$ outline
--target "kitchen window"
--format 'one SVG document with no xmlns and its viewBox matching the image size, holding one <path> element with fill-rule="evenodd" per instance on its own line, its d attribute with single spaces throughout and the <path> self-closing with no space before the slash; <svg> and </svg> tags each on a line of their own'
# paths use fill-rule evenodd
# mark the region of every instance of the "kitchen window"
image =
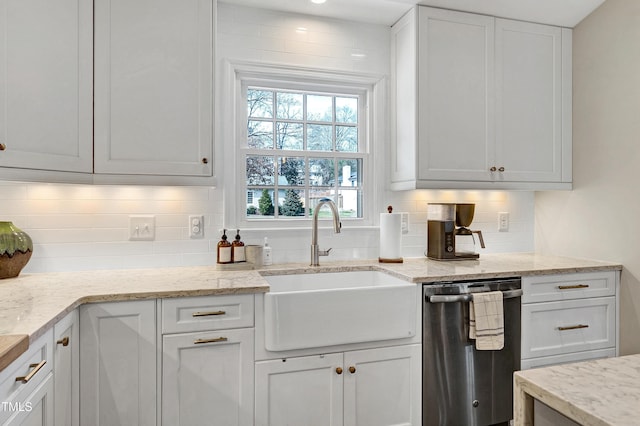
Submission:
<svg viewBox="0 0 640 426">
<path fill-rule="evenodd" d="M 298 76 L 290 79 L 274 79 L 252 76 L 240 81 L 240 105 L 237 111 L 238 138 L 236 159 L 238 167 L 237 180 L 247 195 L 237 204 L 243 219 L 237 221 L 248 227 L 275 223 L 285 227 L 308 223 L 319 200 L 326 198 L 332 199 L 338 207 L 342 220 L 363 223 L 368 219 L 373 196 L 370 192 L 372 185 L 371 157 L 369 152 L 368 99 L 371 92 L 371 85 L 316 80 L 306 82 Z M 330 214 L 329 209 L 318 212 L 321 218 Z"/>
<path fill-rule="evenodd" d="M 224 149 L 225 188 L 235 188 L 225 192 L 225 227 L 231 229 L 289 229 L 310 227 L 314 209 L 320 199 L 329 197 L 338 205 L 343 225 L 351 227 L 374 226 L 377 218 L 377 189 L 384 185 L 383 156 L 376 156 L 376 147 L 382 135 L 386 135 L 386 80 L 383 76 L 261 63 L 227 61 L 224 66 L 226 83 L 221 85 L 226 100 L 220 113 L 221 122 L 235 125 L 220 127 L 222 140 L 233 141 L 232 149 Z M 318 212 L 321 218 L 329 215 L 329 209 Z M 216 151 L 224 145 L 216 144 Z"/>
</svg>

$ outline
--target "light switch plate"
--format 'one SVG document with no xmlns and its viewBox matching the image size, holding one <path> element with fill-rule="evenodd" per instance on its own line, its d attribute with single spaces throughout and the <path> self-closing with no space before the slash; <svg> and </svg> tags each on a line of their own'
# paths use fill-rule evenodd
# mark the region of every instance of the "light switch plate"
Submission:
<svg viewBox="0 0 640 426">
<path fill-rule="evenodd" d="M 134 241 L 153 241 L 155 238 L 155 215 L 134 215 L 129 217 L 129 240 Z"/>
<path fill-rule="evenodd" d="M 509 213 L 507 212 L 499 212 L 498 215 L 498 231 L 501 232 L 508 232 L 509 228 Z"/>
<path fill-rule="evenodd" d="M 409 232 L 409 213 L 407 212 L 401 212 L 401 226 L 402 234 L 408 234 Z"/>
</svg>

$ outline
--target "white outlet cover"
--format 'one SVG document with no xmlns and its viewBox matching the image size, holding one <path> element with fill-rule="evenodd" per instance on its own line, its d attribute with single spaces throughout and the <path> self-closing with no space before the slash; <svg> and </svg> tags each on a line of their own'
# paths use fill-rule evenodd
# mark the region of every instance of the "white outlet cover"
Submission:
<svg viewBox="0 0 640 426">
<path fill-rule="evenodd" d="M 134 215 L 129 217 L 129 241 L 151 241 L 155 240 L 155 215 Z"/>
<path fill-rule="evenodd" d="M 188 220 L 188 234 L 191 239 L 197 239 L 204 238 L 204 215 L 189 215 Z"/>
</svg>

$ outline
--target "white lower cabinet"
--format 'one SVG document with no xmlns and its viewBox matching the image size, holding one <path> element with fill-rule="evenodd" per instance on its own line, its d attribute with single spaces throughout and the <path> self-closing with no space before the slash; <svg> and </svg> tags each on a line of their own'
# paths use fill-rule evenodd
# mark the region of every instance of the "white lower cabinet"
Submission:
<svg viewBox="0 0 640 426">
<path fill-rule="evenodd" d="M 162 424 L 167 426 L 212 424 L 230 426 L 253 425 L 253 373 L 254 333 L 253 328 L 210 332 L 186 333 L 162 336 Z"/>
<path fill-rule="evenodd" d="M 54 414 L 53 393 L 54 377 L 52 371 L 53 358 L 52 356 L 53 332 L 50 330 L 35 341 L 30 343 L 29 349 L 21 355 L 9 366 L 0 372 L 0 425 L 5 426 L 54 426 Z"/>
<path fill-rule="evenodd" d="M 127 425 L 148 426 L 156 426 L 156 300 L 148 300 L 90 304 L 80 307 L 80 424 L 96 426 Z"/>
<path fill-rule="evenodd" d="M 603 271 L 597 272 L 523 277 L 522 284 L 523 291 L 522 306 L 522 369 L 607 357 L 616 356 L 618 345 L 618 299 L 619 271 Z"/>
<path fill-rule="evenodd" d="M 256 426 L 306 425 L 311 426 L 334 426 L 419 425 L 421 421 L 421 344 L 409 345 L 264 361 L 256 362 Z"/>
<path fill-rule="evenodd" d="M 53 363 L 54 379 L 54 416 L 56 425 L 79 426 L 79 340 L 78 311 L 74 310 L 61 320 L 54 327 L 54 341 L 55 345 L 53 351 L 54 365 Z"/>
<path fill-rule="evenodd" d="M 51 426 L 58 425 L 58 423 L 54 423 L 54 419 L 53 415 L 54 411 L 53 399 L 54 393 L 54 376 L 50 373 L 40 385 L 27 397 L 27 401 L 21 406 L 19 405 L 14 415 L 5 423 L 2 424 L 5 426 Z"/>
<path fill-rule="evenodd" d="M 211 424 L 229 426 L 253 426 L 254 385 L 254 294 L 236 295 L 171 298 L 161 300 L 162 360 L 161 409 L 161 425 L 166 426 L 183 426 Z"/>
</svg>

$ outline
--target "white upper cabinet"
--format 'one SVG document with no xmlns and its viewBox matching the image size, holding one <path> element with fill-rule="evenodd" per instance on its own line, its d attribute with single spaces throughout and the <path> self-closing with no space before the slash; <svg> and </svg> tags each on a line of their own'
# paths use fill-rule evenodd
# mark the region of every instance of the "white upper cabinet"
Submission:
<svg viewBox="0 0 640 426">
<path fill-rule="evenodd" d="M 493 74 L 494 52 L 493 43 L 494 19 L 487 16 L 419 8 L 418 40 L 419 49 L 418 76 L 418 132 L 420 143 L 418 161 L 418 180 L 445 179 L 477 180 L 485 177 L 490 164 L 495 160 L 491 149 L 494 139 L 492 123 L 493 119 L 493 99 L 489 95 L 493 90 Z"/>
<path fill-rule="evenodd" d="M 212 176 L 213 170 L 213 26 L 215 13 L 213 0 L 95 0 L 95 174 L 186 176 Z"/>
<path fill-rule="evenodd" d="M 571 144 L 563 145 L 563 141 L 571 142 L 571 31 L 557 27 L 500 19 L 496 19 L 496 151 L 496 166 L 505 168 L 503 178 L 507 181 L 559 182 L 571 182 Z"/>
<path fill-rule="evenodd" d="M 392 140 L 391 189 L 398 190 L 420 188 L 499 189 L 571 189 L 571 30 L 548 26 L 493 18 L 494 17 L 417 6 L 392 27 L 392 57 Z"/>
<path fill-rule="evenodd" d="M 76 172 L 92 172 L 92 2 L 73 0 L 5 0 L 0 3 L 0 164 L 4 172 L 23 169 Z"/>
</svg>

